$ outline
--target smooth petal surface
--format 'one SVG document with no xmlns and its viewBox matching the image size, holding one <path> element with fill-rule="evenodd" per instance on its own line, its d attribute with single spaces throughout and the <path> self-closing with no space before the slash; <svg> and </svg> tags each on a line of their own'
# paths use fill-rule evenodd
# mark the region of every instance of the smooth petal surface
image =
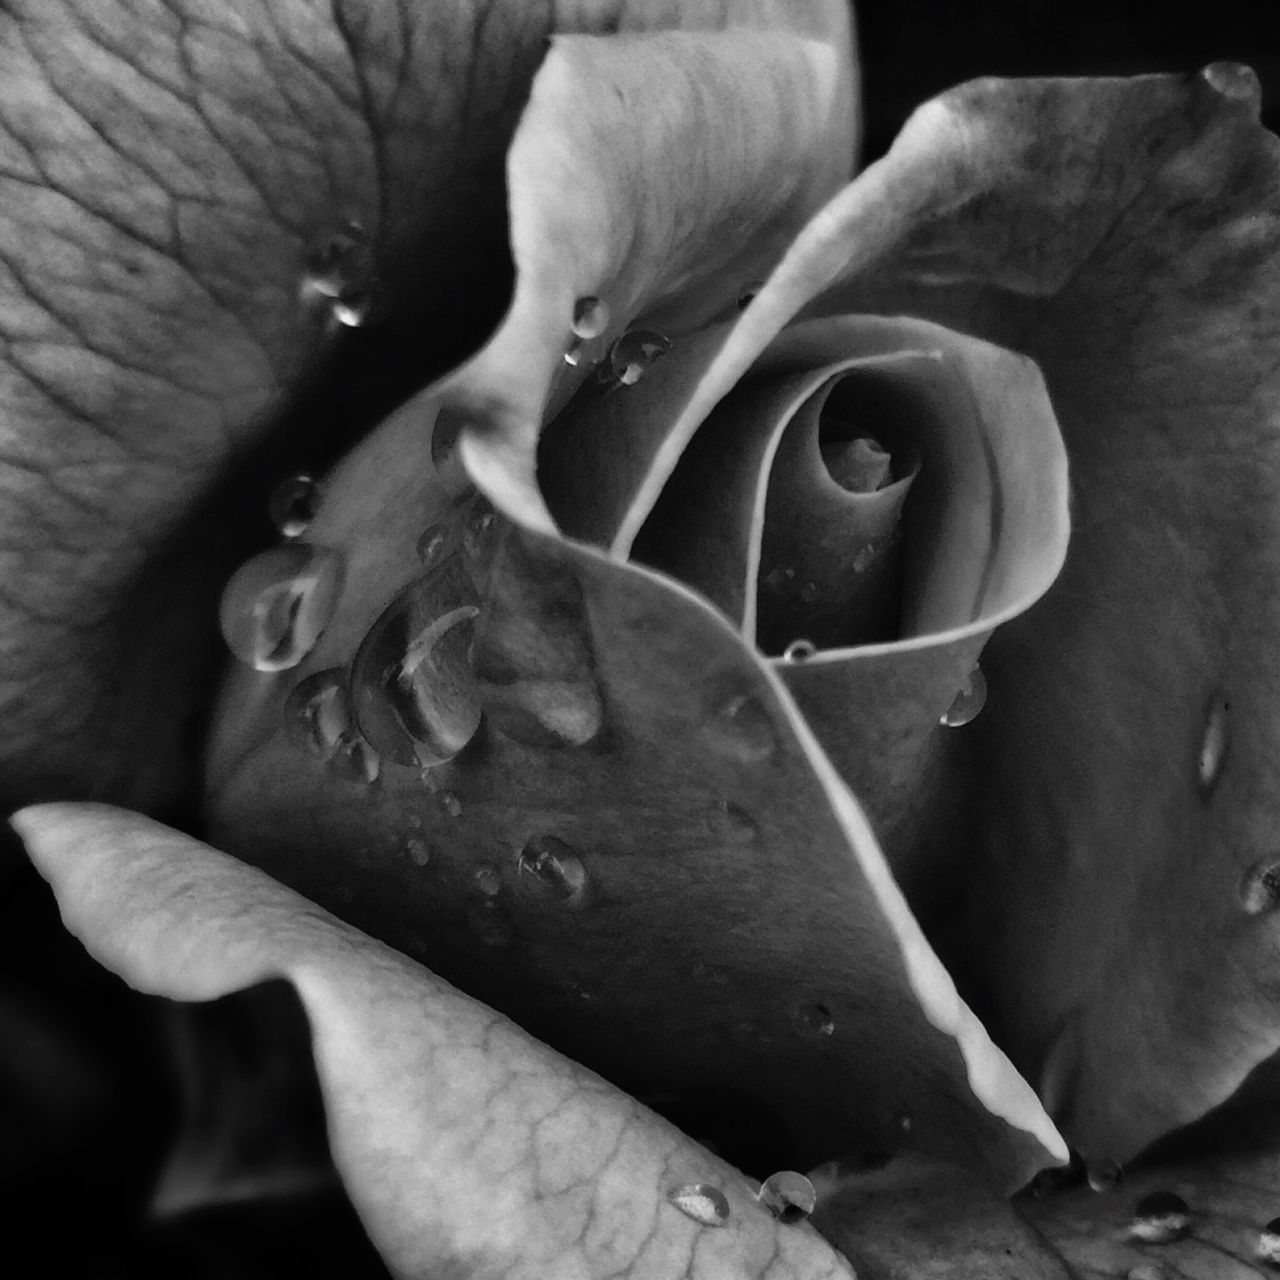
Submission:
<svg viewBox="0 0 1280 1280">
<path fill-rule="evenodd" d="M 335 1159 L 356 1205 L 393 1274 L 415 1280 L 437 1277 L 653 1277 L 835 1278 L 853 1275 L 847 1265 L 809 1226 L 781 1225 L 755 1198 L 755 1186 L 655 1115 L 395 952 L 350 928 L 250 867 L 137 815 L 100 806 L 52 805 L 26 810 L 14 820 L 38 865 L 56 890 L 66 922 L 98 959 L 140 989 L 182 1000 L 206 1000 L 282 975 L 295 986 L 310 1020 Z M 668 1202 L 675 1188 L 710 1183 L 726 1197 L 729 1218 L 721 1227 L 701 1227 Z"/>
<path fill-rule="evenodd" d="M 105 7 L 34 0 L 7 6 L 0 20 L 0 199 L 5 260 L 0 275 L 0 396 L 6 425 L 0 430 L 0 654 L 6 734 L 0 753 L 6 798 L 93 793 L 155 806 L 176 802 L 194 765 L 182 726 L 198 712 L 218 649 L 209 621 L 220 585 L 239 555 L 265 534 L 266 493 L 292 467 L 321 465 L 406 396 L 472 353 L 502 315 L 510 283 L 503 159 L 551 33 L 741 28 L 790 33 L 829 46 L 835 96 L 851 102 L 849 21 L 845 4 L 699 0 L 660 6 L 611 0 L 543 6 L 363 0 L 207 4 L 120 0 Z M 353 220 L 363 229 L 374 280 L 356 281 L 375 335 L 367 339 L 334 320 L 330 294 L 305 282 L 310 265 Z M 831 137 L 787 131 L 787 146 L 830 156 Z M 790 97 L 783 67 L 774 68 L 780 94 Z"/>
<path fill-rule="evenodd" d="M 1075 492 L 1075 535 L 1064 576 L 1042 604 L 993 639 L 986 664 L 994 693 L 973 737 L 982 815 L 980 850 L 947 952 L 991 998 L 984 1007 L 1087 1159 L 1124 1158 L 1227 1097 L 1253 1064 L 1280 1048 L 1275 992 L 1274 833 L 1280 797 L 1274 765 L 1280 746 L 1277 562 L 1277 430 L 1280 420 L 1274 349 L 1280 325 L 1280 148 L 1257 123 L 1257 79 L 1245 68 L 1217 64 L 1194 76 L 1092 81 L 974 82 L 920 108 L 893 150 L 820 216 L 793 249 L 790 271 L 837 283 L 820 307 L 907 311 L 951 323 L 1028 353 L 1041 365 L 1068 445 Z"/>
<path fill-rule="evenodd" d="M 768 517 L 782 527 L 791 542 L 784 560 L 801 586 L 810 581 L 818 600 L 857 609 L 858 555 L 867 546 L 854 513 L 837 501 L 820 524 L 823 477 L 804 467 L 804 458 L 818 467 L 817 422 L 799 418 L 814 391 L 842 371 L 863 426 L 919 456 L 919 471 L 903 510 L 901 600 L 894 599 L 892 639 L 875 645 L 833 640 L 806 662 L 779 662 L 778 669 L 827 752 L 873 819 L 899 879 L 916 902 L 942 894 L 963 842 L 934 807 L 944 787 L 947 728 L 938 723 L 968 678 L 992 629 L 1025 611 L 1048 589 L 1064 563 L 1068 531 L 1066 457 L 1040 374 L 1026 359 L 924 322 L 847 317 L 793 326 L 765 352 L 753 370 L 696 435 L 633 551 L 703 592 L 755 637 L 755 602 Z M 803 602 L 791 609 L 789 639 L 823 637 L 805 628 Z M 807 439 L 808 451 L 782 443 L 790 437 Z"/>
<path fill-rule="evenodd" d="M 583 375 L 563 362 L 572 343 L 577 364 L 596 363 L 630 326 L 672 335 L 691 333 L 734 305 L 747 283 L 769 272 L 803 222 L 844 179 L 852 162 L 853 124 L 847 31 L 833 21 L 837 37 L 831 43 L 770 34 L 672 35 L 609 41 L 564 38 L 552 45 L 508 157 L 512 250 L 517 276 L 511 311 L 489 345 L 442 387 L 450 403 L 476 420 L 463 446 L 471 473 L 523 523 L 552 528 L 534 477 L 538 435 L 557 381 L 561 404 Z M 594 298 L 604 320 L 584 342 L 573 336 L 575 299 Z"/>
</svg>

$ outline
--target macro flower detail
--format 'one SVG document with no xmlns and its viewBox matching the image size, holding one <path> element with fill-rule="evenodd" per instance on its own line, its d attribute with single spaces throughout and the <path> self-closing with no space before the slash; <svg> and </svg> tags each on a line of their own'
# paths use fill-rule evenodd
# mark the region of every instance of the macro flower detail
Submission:
<svg viewBox="0 0 1280 1280">
<path fill-rule="evenodd" d="M 583 6 L 570 31 L 530 33 L 503 3 L 474 33 L 391 24 L 377 2 L 308 13 L 284 0 L 268 16 L 184 17 L 133 47 L 110 36 L 133 115 L 103 104 L 81 64 L 106 36 L 53 16 L 10 18 L 0 82 L 53 86 L 1 99 L 29 189 L 7 385 L 15 413 L 13 590 L 0 598 L 0 677 L 14 693 L 4 781 L 17 830 L 89 952 L 143 992 L 203 1002 L 283 977 L 308 1019 L 335 1169 L 394 1275 L 868 1277 L 948 1267 L 959 1276 L 1197 1273 L 1203 1255 L 1268 1265 L 1277 1135 L 1270 1059 L 1280 1044 L 1268 977 L 1275 915 L 1274 376 L 1277 148 L 1258 124 L 1257 77 L 1226 62 L 1191 76 L 970 82 L 921 106 L 888 153 L 849 181 L 856 128 L 852 37 L 844 4 L 684 5 L 678 30 L 657 30 L 644 6 Z M 454 70 L 420 51 L 475 43 L 468 93 L 511 66 L 477 139 L 417 150 L 425 120 L 469 119 Z M 226 76 L 230 49 L 252 50 L 279 85 L 307 84 L 307 108 Z M 446 305 L 468 218 L 490 266 Z M 110 273 L 110 322 L 82 312 L 81 274 Z M 458 225 L 427 200 L 428 172 L 457 179 Z M 297 140 L 299 119 L 343 152 L 333 171 Z M 233 656 L 216 696 L 209 644 L 220 628 Z M 172 91 L 170 60 L 214 92 Z M 203 730 L 202 778 L 184 749 Z"/>
</svg>

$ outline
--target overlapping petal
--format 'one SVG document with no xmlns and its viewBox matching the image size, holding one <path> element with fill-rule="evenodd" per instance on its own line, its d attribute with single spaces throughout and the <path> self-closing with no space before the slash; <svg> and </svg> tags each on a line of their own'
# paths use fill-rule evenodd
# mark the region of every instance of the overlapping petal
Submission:
<svg viewBox="0 0 1280 1280">
<path fill-rule="evenodd" d="M 272 978 L 285 977 L 295 986 L 310 1019 L 318 1069 L 327 1094 L 331 1146 L 353 1201 L 394 1275 L 419 1280 L 440 1276 L 658 1277 L 851 1277 L 847 1263 L 808 1226 L 780 1224 L 756 1198 L 756 1186 L 649 1111 L 384 945 L 360 934 L 250 867 L 137 815 L 96 805 L 50 805 L 24 811 L 15 821 L 36 861 L 57 890 L 67 924 L 100 960 L 142 990 L 184 1000 L 207 1000 Z M 700 1183 L 717 1187 L 727 1199 L 728 1218 L 719 1228 L 699 1227 L 669 1202 L 672 1191 Z"/>
<path fill-rule="evenodd" d="M 1245 68 L 1216 65 L 1195 76 L 1108 81 L 975 82 L 921 108 L 890 155 L 863 175 L 807 232 L 792 253 L 835 287 L 820 305 L 902 311 L 946 321 L 1030 354 L 1042 367 L 1072 458 L 1077 530 L 1062 580 L 1041 606 L 997 635 L 988 653 L 994 696 L 974 738 L 983 817 L 978 856 L 949 955 L 970 959 L 1000 1034 L 1040 1083 L 1070 1137 L 1091 1159 L 1128 1158 L 1154 1138 L 1223 1100 L 1255 1063 L 1280 1047 L 1273 992 L 1272 836 L 1276 811 L 1275 520 L 1277 398 L 1274 355 L 1280 149 L 1257 123 L 1257 82 Z"/>
</svg>

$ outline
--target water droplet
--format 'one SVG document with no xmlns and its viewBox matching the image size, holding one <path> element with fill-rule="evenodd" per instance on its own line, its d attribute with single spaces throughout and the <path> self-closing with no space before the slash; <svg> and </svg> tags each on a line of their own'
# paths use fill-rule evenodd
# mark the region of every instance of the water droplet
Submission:
<svg viewBox="0 0 1280 1280">
<path fill-rule="evenodd" d="M 1270 1220 L 1261 1230 L 1255 1248 L 1256 1255 L 1263 1263 L 1272 1268 L 1280 1269 L 1280 1217 Z"/>
<path fill-rule="evenodd" d="M 329 771 L 343 780 L 364 785 L 372 785 L 380 777 L 381 765 L 380 756 L 357 734 L 352 732 L 340 736 L 333 753 L 328 760 Z"/>
<path fill-rule="evenodd" d="M 481 720 L 468 654 L 472 625 L 479 608 L 469 603 L 447 606 L 445 598 L 458 596 L 461 587 L 443 577 L 447 569 L 417 580 L 398 595 L 376 621 L 361 644 L 352 665 L 351 686 L 354 712 L 362 734 L 380 753 L 396 763 L 408 766 L 433 765 L 449 761 L 470 742 Z"/>
<path fill-rule="evenodd" d="M 594 296 L 584 296 L 577 300 L 574 307 L 572 326 L 572 332 L 578 338 L 589 341 L 602 335 L 609 325 L 609 313 L 607 305 L 599 298 Z"/>
<path fill-rule="evenodd" d="M 743 763 L 758 763 L 770 757 L 776 749 L 777 740 L 772 721 L 760 700 L 752 694 L 730 696 L 705 723 L 704 735 L 713 749 Z"/>
<path fill-rule="evenodd" d="M 571 846 L 554 836 L 536 836 L 526 843 L 519 856 L 518 863 L 519 871 L 531 875 L 536 883 L 564 904 L 575 905 L 582 901 L 587 885 L 587 874 L 580 858 Z"/>
<path fill-rule="evenodd" d="M 476 885 L 480 892 L 489 898 L 498 895 L 501 891 L 503 883 L 501 872 L 496 866 L 486 865 L 478 868 L 475 873 L 475 879 Z"/>
<path fill-rule="evenodd" d="M 438 800 L 441 809 L 448 817 L 457 818 L 462 814 L 462 803 L 456 794 L 451 791 L 445 791 L 440 793 Z"/>
<path fill-rule="evenodd" d="M 1110 1160 L 1105 1160 L 1095 1166 L 1088 1168 L 1086 1175 L 1088 1185 L 1093 1192 L 1100 1194 L 1107 1193 L 1117 1188 L 1122 1180 L 1122 1168 L 1117 1162 Z"/>
<path fill-rule="evenodd" d="M 801 663 L 814 656 L 817 651 L 816 645 L 810 640 L 801 638 L 792 641 L 785 649 L 782 656 L 783 660 L 788 663 Z"/>
<path fill-rule="evenodd" d="M 473 559 L 481 559 L 491 550 L 497 530 L 496 514 L 488 504 L 479 500 L 467 521 L 464 529 L 462 543 L 464 553 Z"/>
<path fill-rule="evenodd" d="M 1261 102 L 1261 85 L 1256 73 L 1249 65 L 1228 61 L 1220 61 L 1209 64 L 1199 73 L 1214 90 L 1233 101 L 1250 103 Z"/>
<path fill-rule="evenodd" d="M 415 866 L 424 867 L 430 862 L 431 850 L 427 841 L 421 837 L 413 836 L 406 841 L 406 850 Z"/>
<path fill-rule="evenodd" d="M 281 671 L 297 665 L 311 651 L 332 618 L 342 586 L 344 561 L 336 551 L 308 544 L 288 543 L 257 555 L 241 566 L 228 582 L 221 599 L 219 617 L 222 634 L 233 654 L 241 661 L 260 671 Z"/>
<path fill-rule="evenodd" d="M 309 252 L 302 288 L 302 296 L 327 300 L 332 317 L 339 323 L 348 326 L 358 326 L 368 322 L 373 308 L 377 279 L 375 255 L 371 237 L 359 223 L 352 222 L 323 240 Z"/>
<path fill-rule="evenodd" d="M 754 279 L 747 283 L 738 294 L 737 305 L 739 311 L 745 310 L 762 288 L 765 282 L 760 279 Z"/>
<path fill-rule="evenodd" d="M 966 682 L 957 693 L 949 708 L 939 720 L 942 725 L 950 727 L 959 727 L 970 723 L 982 710 L 987 698 L 987 686 L 985 676 L 980 667 L 975 665 Z"/>
<path fill-rule="evenodd" d="M 416 545 L 416 556 L 425 568 L 434 568 L 443 557 L 448 540 L 447 532 L 440 525 L 434 525 L 427 528 L 420 536 Z"/>
<path fill-rule="evenodd" d="M 796 1017 L 800 1029 L 807 1034 L 817 1035 L 828 1037 L 834 1034 L 835 1020 L 829 1008 L 823 1003 L 812 1003 L 802 1006 L 798 1011 Z"/>
<path fill-rule="evenodd" d="M 1143 1262 L 1132 1267 L 1126 1274 L 1126 1280 L 1167 1280 L 1167 1274 L 1164 1268 L 1155 1263 Z"/>
<path fill-rule="evenodd" d="M 784 1223 L 791 1224 L 803 1221 L 812 1213 L 816 1203 L 816 1191 L 810 1179 L 801 1173 L 790 1171 L 781 1171 L 771 1175 L 762 1183 L 758 1196 L 761 1203 L 778 1219 Z"/>
<path fill-rule="evenodd" d="M 609 366 L 613 380 L 625 386 L 634 385 L 654 363 L 670 350 L 671 343 L 669 339 L 655 331 L 636 329 L 623 334 L 613 346 L 609 355 Z"/>
<path fill-rule="evenodd" d="M 331 314 L 338 323 L 346 327 L 361 327 L 371 319 L 374 301 L 373 293 L 364 294 L 354 294 L 342 299 L 335 299 L 331 305 Z"/>
<path fill-rule="evenodd" d="M 1239 903 L 1248 915 L 1258 915 L 1275 909 L 1280 900 L 1280 862 L 1263 862 L 1255 863 L 1246 873 L 1239 888 Z"/>
<path fill-rule="evenodd" d="M 514 936 L 511 923 L 504 910 L 494 898 L 487 898 L 481 901 L 469 903 L 466 912 L 466 917 L 469 925 L 479 941 L 486 946 L 501 947 L 509 946 L 513 942 Z"/>
<path fill-rule="evenodd" d="M 760 834 L 758 825 L 750 813 L 736 804 L 726 801 L 723 805 L 723 829 L 728 841 L 737 844 L 745 844 L 755 841 Z"/>
<path fill-rule="evenodd" d="M 668 1199 L 671 1204 L 688 1217 L 704 1226 L 713 1227 L 724 1227 L 730 1215 L 730 1206 L 723 1192 L 713 1185 L 701 1183 L 678 1187 L 669 1193 Z"/>
<path fill-rule="evenodd" d="M 914 1125 L 914 1118 L 910 1110 L 902 1109 L 893 1116 L 891 1126 L 895 1134 L 901 1138 L 905 1138 L 912 1132 Z"/>
<path fill-rule="evenodd" d="M 283 719 L 286 736 L 291 743 L 322 759 L 327 759 L 336 748 L 341 737 L 352 732 L 353 725 L 344 671 L 337 667 L 316 672 L 299 682 L 286 698 L 283 709 Z"/>
<path fill-rule="evenodd" d="M 1197 779 L 1200 792 L 1205 798 L 1212 792 L 1220 776 L 1225 760 L 1229 743 L 1229 721 L 1230 703 L 1219 694 L 1214 694 L 1206 710 L 1198 762 Z"/>
<path fill-rule="evenodd" d="M 1146 1243 L 1157 1244 L 1169 1243 L 1185 1237 L 1191 1227 L 1191 1216 L 1189 1208 L 1182 1198 L 1172 1192 L 1160 1191 L 1143 1196 L 1135 1206 L 1133 1218 L 1129 1228 L 1131 1236 Z"/>
<path fill-rule="evenodd" d="M 295 538 L 302 535 L 315 517 L 319 504 L 319 486 L 309 474 L 298 474 L 281 481 L 273 490 L 268 500 L 268 515 L 280 534 L 286 538 Z"/>
</svg>

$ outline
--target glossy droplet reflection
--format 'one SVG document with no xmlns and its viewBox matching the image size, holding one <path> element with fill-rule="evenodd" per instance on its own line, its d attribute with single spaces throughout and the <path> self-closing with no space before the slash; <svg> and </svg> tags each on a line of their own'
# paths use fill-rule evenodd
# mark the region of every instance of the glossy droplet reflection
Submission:
<svg viewBox="0 0 1280 1280">
<path fill-rule="evenodd" d="M 401 592 L 376 621 L 359 648 L 352 665 L 351 688 L 354 713 L 362 734 L 379 753 L 400 765 L 438 765 L 451 759 L 469 743 L 479 727 L 482 712 L 475 698 L 468 649 L 477 607 L 470 603 L 448 604 L 464 589 L 447 570 L 422 577 Z"/>
<path fill-rule="evenodd" d="M 303 297 L 327 300 L 332 317 L 339 323 L 348 326 L 359 326 L 370 318 L 377 273 L 372 238 L 360 224 L 353 221 L 321 240 L 308 254 L 302 288 Z"/>
<path fill-rule="evenodd" d="M 1228 61 L 1219 61 L 1207 65 L 1199 73 L 1214 90 L 1231 100 L 1244 103 L 1261 102 L 1261 83 L 1255 71 L 1246 64 Z"/>
<path fill-rule="evenodd" d="M 461 817 L 463 805 L 457 795 L 450 791 L 442 791 L 438 798 L 440 808 L 444 815 L 451 818 Z"/>
<path fill-rule="evenodd" d="M 783 661 L 790 663 L 800 663 L 812 658 L 817 651 L 815 644 L 810 640 L 801 638 L 794 640 L 787 646 L 782 655 Z"/>
<path fill-rule="evenodd" d="M 1280 1269 L 1280 1218 L 1273 1218 L 1261 1229 L 1255 1247 L 1255 1253 L 1258 1259 L 1270 1268 Z"/>
<path fill-rule="evenodd" d="M 582 901 L 587 885 L 587 875 L 581 859 L 570 845 L 556 837 L 543 835 L 535 837 L 527 842 L 519 855 L 518 867 L 522 875 L 528 875 L 541 891 L 563 904 L 576 905 Z"/>
<path fill-rule="evenodd" d="M 1118 1188 L 1122 1180 L 1122 1168 L 1117 1162 L 1108 1160 L 1089 1168 L 1086 1173 L 1087 1184 L 1094 1193 L 1103 1194 Z"/>
<path fill-rule="evenodd" d="M 942 725 L 950 727 L 961 727 L 973 721 L 984 707 L 987 697 L 987 685 L 985 677 L 980 667 L 975 666 L 967 680 L 957 693 L 950 706 L 940 719 Z"/>
<path fill-rule="evenodd" d="M 597 338 L 605 332 L 609 323 L 609 311 L 607 306 L 599 297 L 588 295 L 578 299 L 575 303 L 571 328 L 575 336 L 588 341 Z"/>
<path fill-rule="evenodd" d="M 789 1224 L 801 1222 L 812 1213 L 816 1203 L 816 1192 L 813 1182 L 803 1174 L 792 1171 L 782 1171 L 771 1175 L 762 1183 L 757 1199 L 779 1220 Z"/>
<path fill-rule="evenodd" d="M 218 612 L 221 631 L 231 651 L 241 661 L 263 672 L 283 671 L 299 664 L 313 648 L 333 616 L 343 583 L 343 560 L 336 551 L 308 544 L 290 543 L 257 555 L 240 567 L 225 587 Z"/>
<path fill-rule="evenodd" d="M 1221 694 L 1214 694 L 1206 710 L 1197 767 L 1197 782 L 1201 794 L 1206 796 L 1212 792 L 1220 776 L 1226 758 L 1229 742 L 1229 723 L 1230 703 Z"/>
<path fill-rule="evenodd" d="M 303 535 L 315 516 L 319 505 L 319 486 L 309 474 L 298 474 L 281 481 L 273 490 L 268 500 L 268 516 L 280 534 L 286 538 L 295 538 Z"/>
<path fill-rule="evenodd" d="M 835 1030 L 835 1021 L 832 1012 L 824 1003 L 811 1003 L 803 1006 L 797 1011 L 796 1020 L 801 1031 L 810 1035 L 828 1037 L 833 1035 Z"/>
<path fill-rule="evenodd" d="M 503 882 L 501 873 L 496 866 L 486 865 L 477 869 L 474 874 L 475 883 L 480 892 L 487 897 L 494 897 L 501 892 Z"/>
<path fill-rule="evenodd" d="M 671 349 L 671 341 L 663 335 L 651 330 L 635 329 L 623 334 L 613 346 L 609 354 L 609 367 L 614 381 L 624 386 L 635 385 L 651 366 Z"/>
<path fill-rule="evenodd" d="M 1146 1243 L 1157 1244 L 1170 1243 L 1184 1237 L 1191 1229 L 1191 1213 L 1185 1201 L 1173 1192 L 1159 1191 L 1144 1196 L 1136 1203 L 1129 1229 L 1131 1236 Z"/>
<path fill-rule="evenodd" d="M 283 710 L 283 720 L 286 737 L 294 745 L 321 759 L 331 756 L 342 737 L 353 733 L 353 721 L 346 685 L 345 672 L 337 667 L 316 672 L 299 682 L 286 698 Z"/>
<path fill-rule="evenodd" d="M 419 867 L 426 867 L 431 859 L 431 851 L 430 846 L 426 840 L 418 835 L 407 838 L 406 845 L 406 851 L 414 864 Z"/>
<path fill-rule="evenodd" d="M 1248 915 L 1257 915 L 1274 910 L 1280 901 L 1280 862 L 1263 861 L 1256 863 L 1245 873 L 1239 888 L 1239 902 Z"/>
<path fill-rule="evenodd" d="M 776 749 L 777 739 L 772 721 L 760 700 L 752 693 L 728 697 L 713 713 L 705 723 L 704 736 L 714 751 L 742 763 L 757 763 L 768 759 Z"/>
<path fill-rule="evenodd" d="M 683 1214 L 704 1226 L 711 1227 L 724 1227 L 730 1217 L 730 1207 L 727 1199 L 720 1189 L 710 1184 L 700 1183 L 681 1186 L 671 1191 L 668 1196 L 669 1202 Z"/>
<path fill-rule="evenodd" d="M 444 556 L 448 540 L 447 532 L 440 525 L 433 525 L 424 530 L 418 539 L 416 546 L 416 556 L 425 569 L 437 566 Z"/>
</svg>

